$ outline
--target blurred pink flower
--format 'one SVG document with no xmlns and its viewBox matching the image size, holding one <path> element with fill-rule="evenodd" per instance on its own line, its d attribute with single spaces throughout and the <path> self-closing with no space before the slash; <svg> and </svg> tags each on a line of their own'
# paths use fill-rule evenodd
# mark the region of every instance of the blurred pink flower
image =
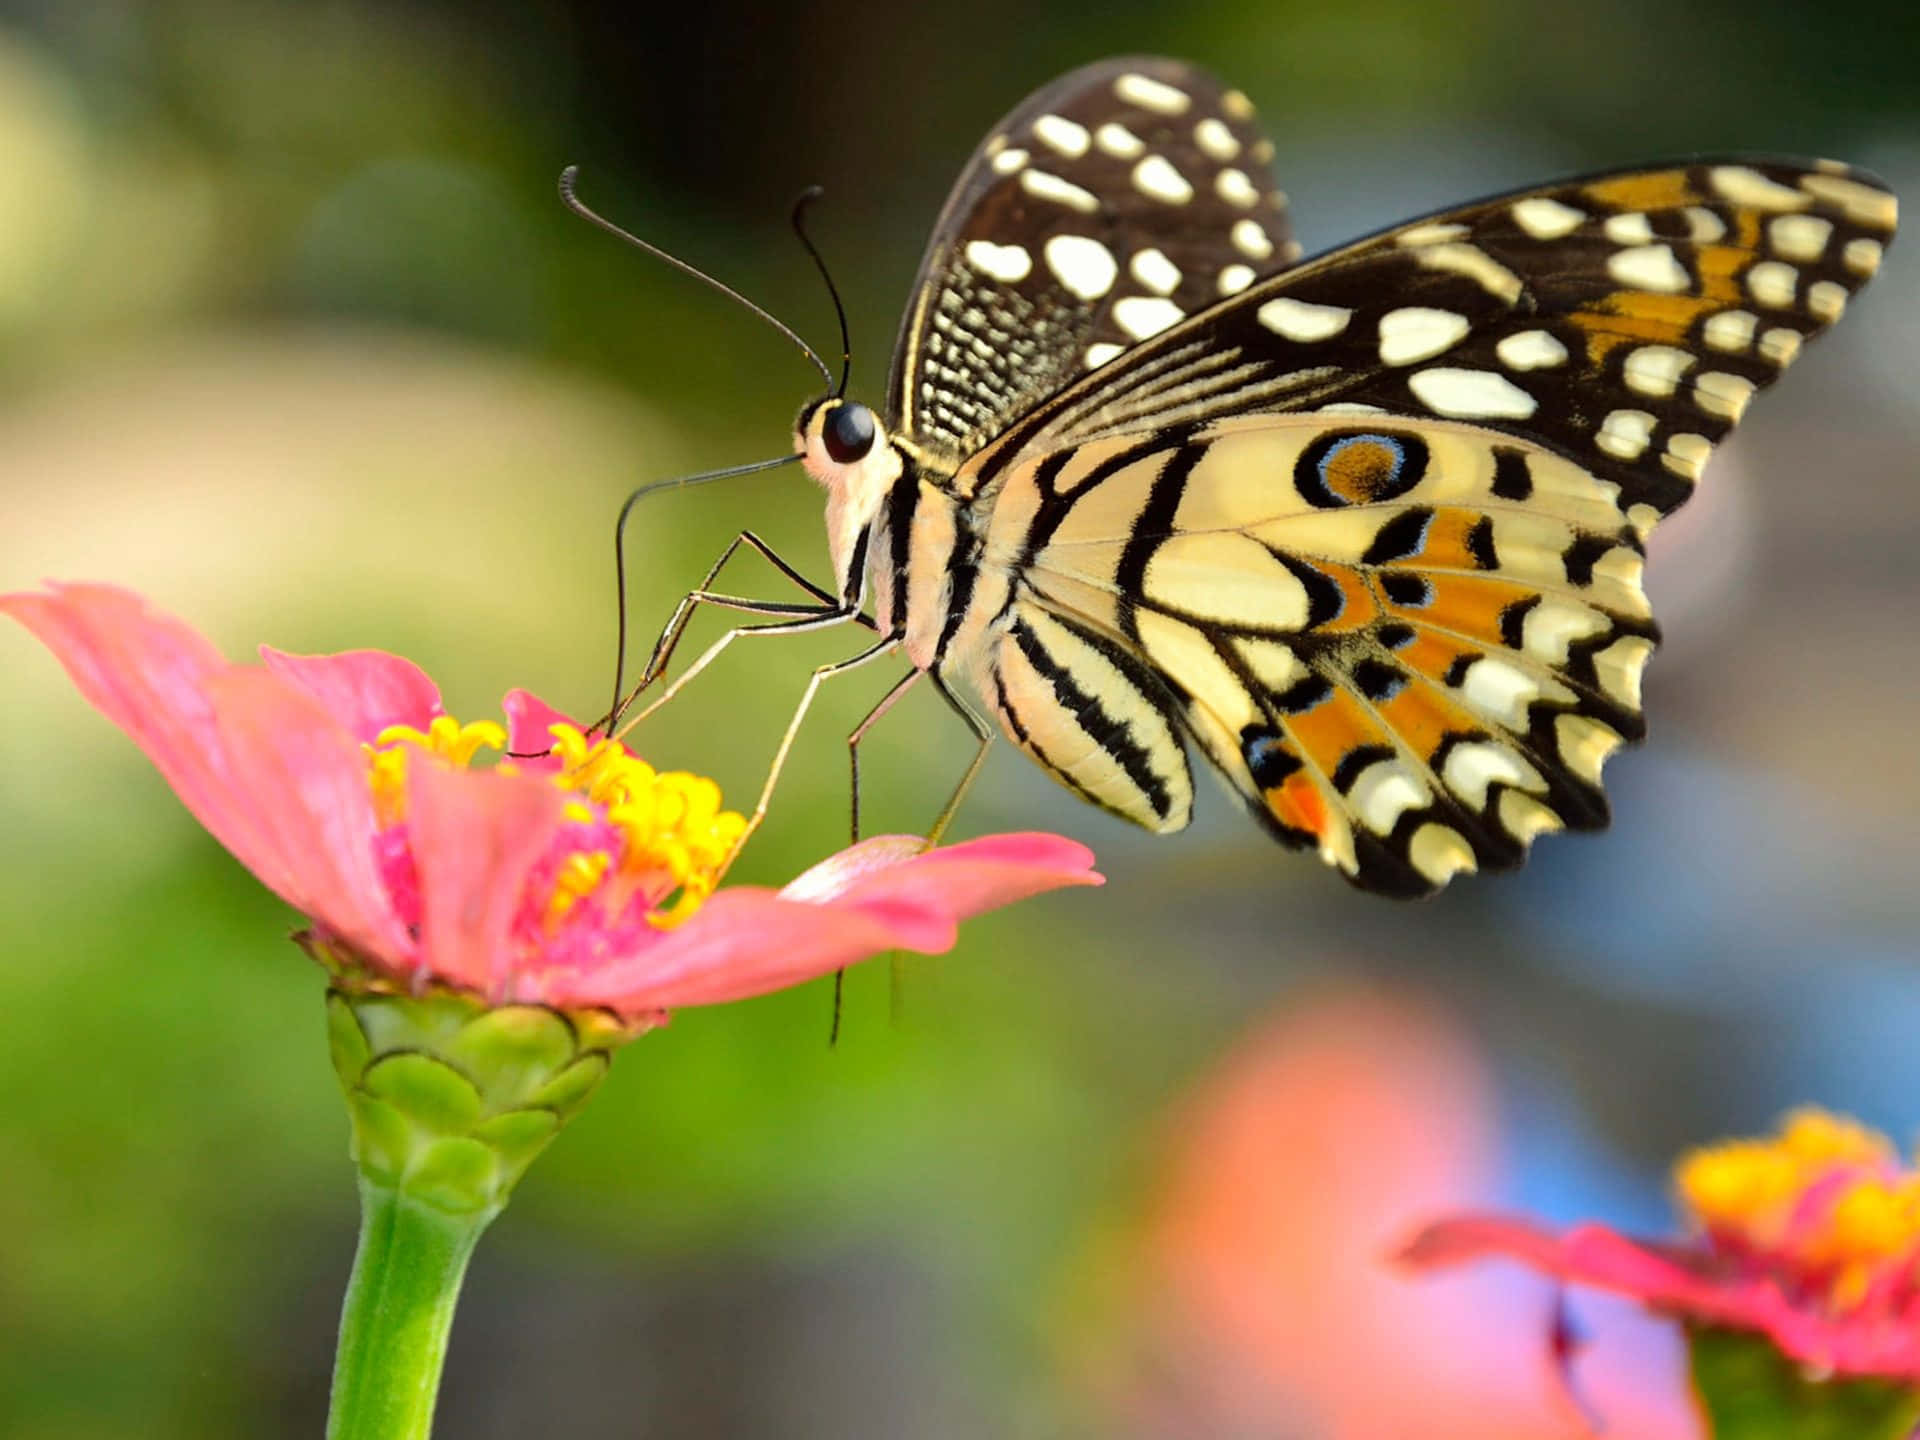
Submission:
<svg viewBox="0 0 1920 1440">
<path fill-rule="evenodd" d="M 1130 1307 L 1143 1331 L 1097 1381 L 1133 1436 L 1185 1440 L 1290 1434 L 1334 1440 L 1564 1440 L 1582 1432 L 1542 1335 L 1556 1314 L 1553 1287 L 1524 1276 L 1490 1276 L 1448 1291 L 1410 1285 L 1389 1264 L 1391 1246 L 1417 1216 L 1496 1193 L 1499 1139 L 1491 1083 L 1469 1039 L 1440 1012 L 1413 999 L 1355 985 L 1294 1005 L 1245 1039 L 1178 1107 L 1145 1242 L 1149 1291 Z M 1587 1386 L 1622 1435 L 1644 1440 L 1692 1437 L 1679 1342 L 1628 1311 L 1589 1358 Z"/>
<path fill-rule="evenodd" d="M 87 699 L 137 742 L 195 817 L 266 885 L 312 921 L 307 947 L 334 970 L 402 987 L 437 982 L 504 1003 L 611 1009 L 638 1025 L 673 1007 L 739 999 L 802 982 L 886 950 L 946 951 L 962 918 L 1058 887 L 1102 883 L 1084 846 L 1047 834 L 996 835 L 923 854 L 914 837 L 877 837 L 832 857 L 777 891 L 740 885 L 713 893 L 744 828 L 708 779 L 648 767 L 615 742 L 597 742 L 526 692 L 507 695 L 508 724 L 459 724 L 444 713 L 436 686 L 410 661 L 374 650 L 306 658 L 263 649 L 264 667 L 229 664 L 205 638 L 121 588 L 76 584 L 0 596 L 0 606 L 52 649 Z M 545 757 L 466 769 L 480 748 L 546 753 Z"/>
<path fill-rule="evenodd" d="M 1920 1171 L 1903 1167 L 1888 1141 L 1856 1124 L 1814 1109 L 1790 1115 L 1775 1138 L 1732 1142 L 1692 1152 L 1676 1168 L 1676 1189 L 1699 1239 L 1686 1245 L 1639 1242 L 1597 1225 L 1580 1225 L 1557 1237 L 1522 1219 L 1468 1215 L 1431 1224 L 1404 1248 L 1400 1259 L 1417 1270 L 1450 1266 L 1491 1257 L 1509 1257 L 1544 1273 L 1632 1297 L 1664 1316 L 1765 1335 L 1782 1353 L 1814 1373 L 1920 1383 Z"/>
</svg>

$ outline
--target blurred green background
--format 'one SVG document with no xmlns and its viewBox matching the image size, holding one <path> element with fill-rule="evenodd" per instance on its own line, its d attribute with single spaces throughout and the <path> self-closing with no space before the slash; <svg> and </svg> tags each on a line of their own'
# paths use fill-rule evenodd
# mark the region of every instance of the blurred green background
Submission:
<svg viewBox="0 0 1920 1440">
<path fill-rule="evenodd" d="M 1002 749 L 959 829 L 1055 828 L 1094 844 L 1113 883 L 976 923 L 950 958 L 910 965 L 904 1019 L 891 1022 L 884 965 L 850 976 L 846 1029 L 830 1050 L 826 986 L 679 1018 L 625 1053 L 598 1101 L 540 1162 L 480 1252 L 454 1335 L 442 1435 L 1268 1437 L 1309 1440 L 1565 1434 L 1536 1372 L 1545 1293 L 1513 1277 L 1407 1286 L 1376 1260 L 1428 1206 L 1487 1202 L 1660 1229 L 1665 1162 L 1681 1147 L 1820 1099 L 1908 1136 L 1920 1120 L 1914 617 L 1920 602 L 1920 291 L 1900 247 L 1866 297 L 1725 446 L 1695 504 L 1654 540 L 1650 581 L 1669 639 L 1647 682 L 1654 740 L 1611 767 L 1616 829 L 1601 839 L 1547 839 L 1527 870 L 1408 908 L 1373 900 L 1267 843 L 1216 793 L 1192 834 L 1155 842 L 1076 804 Z M 722 301 L 561 212 L 552 182 L 573 161 L 590 202 L 739 286 L 829 349 L 831 313 L 783 217 L 804 184 L 827 186 L 815 230 L 850 298 L 858 393 L 876 393 L 926 228 L 972 144 L 1032 86 L 1103 53 L 1164 50 L 1213 65 L 1259 103 L 1309 252 L 1432 207 L 1561 172 L 1705 149 L 1840 155 L 1920 194 L 1920 22 L 1910 4 L 1314 0 L 1044 8 L 1003 0 L 903 10 L 877 3 L 520 6 L 363 0 L 20 0 L 0 8 L 0 589 L 63 576 L 133 584 L 228 648 L 394 648 L 421 661 L 467 719 L 519 684 L 586 714 L 603 701 L 614 634 L 608 528 L 621 496 L 644 479 L 781 453 L 810 376 L 778 339 Z M 283 938 L 293 919 L 209 840 L 22 632 L 0 637 L 0 1434 L 22 1440 L 317 1435 L 355 1218 L 344 1121 L 323 1051 L 320 976 Z M 806 672 L 846 643 L 810 638 L 730 657 L 639 737 L 645 753 L 750 794 Z M 631 614 L 646 632 L 744 523 L 824 574 L 818 492 L 789 470 L 644 509 Z M 844 734 L 891 677 L 864 671 L 825 699 L 744 877 L 778 882 L 844 839 Z M 965 752 L 958 724 L 921 694 L 866 749 L 876 822 L 923 827 Z M 1602 1396 L 1632 1436 L 1688 1435 L 1670 1343 L 1597 1305 Z"/>
</svg>

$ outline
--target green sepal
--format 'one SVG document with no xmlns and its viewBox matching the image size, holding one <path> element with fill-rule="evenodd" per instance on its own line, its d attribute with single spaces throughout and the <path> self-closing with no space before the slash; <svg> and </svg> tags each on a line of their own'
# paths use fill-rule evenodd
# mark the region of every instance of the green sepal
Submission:
<svg viewBox="0 0 1920 1440">
<path fill-rule="evenodd" d="M 1688 1328 L 1691 1379 L 1712 1440 L 1908 1440 L 1920 1420 L 1920 1389 L 1880 1380 L 1851 1378 L 1813 1378 L 1761 1336 L 1722 1328 L 1696 1326 Z"/>
<path fill-rule="evenodd" d="M 329 1048 L 350 1108 L 353 1158 L 368 1182 L 448 1214 L 496 1214 L 531 1161 L 590 1097 L 607 1071 L 611 1050 L 637 1032 L 598 1012 L 567 1014 L 532 1005 L 487 1006 L 476 997 L 447 990 L 415 996 L 393 993 L 390 986 L 358 991 L 337 983 L 328 996 Z"/>
</svg>

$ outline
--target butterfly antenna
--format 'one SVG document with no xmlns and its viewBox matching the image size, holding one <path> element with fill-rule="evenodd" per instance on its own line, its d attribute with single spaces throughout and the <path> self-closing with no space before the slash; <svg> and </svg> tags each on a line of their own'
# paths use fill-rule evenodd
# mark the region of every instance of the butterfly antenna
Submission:
<svg viewBox="0 0 1920 1440">
<path fill-rule="evenodd" d="M 835 310 L 841 340 L 843 364 L 838 386 L 831 392 L 834 399 L 844 395 L 850 378 L 851 356 L 848 321 L 842 300 L 824 259 L 805 229 L 805 213 L 810 204 L 824 195 L 824 189 L 817 185 L 808 188 L 796 201 L 791 216 L 792 227 L 814 262 L 826 286 Z"/>
<path fill-rule="evenodd" d="M 797 462 L 801 458 L 797 453 L 656 482 L 637 487 L 625 500 L 619 512 L 615 538 L 617 609 L 617 652 L 612 703 L 605 720 L 603 733 L 610 738 L 629 699 L 623 693 L 628 635 L 624 533 L 629 517 L 640 500 L 661 491 L 686 488 L 763 471 Z"/>
<path fill-rule="evenodd" d="M 793 343 L 821 373 L 825 384 L 832 385 L 831 371 L 819 354 L 790 327 L 728 285 L 687 262 L 640 238 L 590 209 L 577 197 L 576 188 L 579 167 L 571 164 L 562 171 L 558 184 L 560 198 L 570 211 L 627 243 L 663 261 L 734 301 L 758 317 Z"/>
</svg>

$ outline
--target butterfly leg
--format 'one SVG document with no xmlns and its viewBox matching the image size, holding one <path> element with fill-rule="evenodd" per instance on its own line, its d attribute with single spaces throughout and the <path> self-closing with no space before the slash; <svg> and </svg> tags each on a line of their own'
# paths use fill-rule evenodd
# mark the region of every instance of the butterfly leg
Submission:
<svg viewBox="0 0 1920 1440">
<path fill-rule="evenodd" d="M 965 771 L 929 829 L 925 848 L 930 850 L 939 844 L 983 766 L 994 737 L 993 729 L 969 705 L 952 691 L 938 675 L 931 676 L 937 690 L 950 707 L 964 721 L 975 738 L 976 749 Z"/>
<path fill-rule="evenodd" d="M 654 646 L 642 675 L 631 691 L 621 694 L 626 650 L 624 604 L 621 615 L 614 704 L 608 724 L 616 723 L 620 715 L 664 673 L 696 609 L 704 603 L 747 613 L 793 617 L 822 614 L 849 608 L 835 595 L 810 580 L 752 531 L 741 531 L 713 563 L 698 586 L 680 599 Z M 744 546 L 753 550 L 788 580 L 818 603 L 810 605 L 752 601 L 716 594 L 712 588 L 724 568 Z"/>
<path fill-rule="evenodd" d="M 616 734 L 624 734 L 673 699 L 739 637 L 804 633 L 854 621 L 870 621 L 852 606 L 837 605 L 816 607 L 753 601 L 705 592 L 692 592 L 682 603 L 688 605 L 706 604 L 743 613 L 781 617 L 766 624 L 734 627 L 719 637 L 646 707 L 620 725 Z M 629 702 L 659 675 L 650 664 L 649 675 L 629 698 Z M 670 645 L 658 668 L 662 671 L 673 650 Z"/>
<path fill-rule="evenodd" d="M 861 792 L 859 747 L 868 731 L 927 673 L 916 668 L 911 670 L 892 687 L 858 724 L 848 737 L 850 772 L 850 842 L 857 844 L 861 838 Z"/>
<path fill-rule="evenodd" d="M 888 637 L 847 659 L 818 667 L 813 671 L 777 748 L 758 799 L 722 870 L 728 868 L 763 821 L 770 805 L 771 798 L 801 725 L 822 682 L 831 677 L 849 672 L 897 648 L 898 640 Z M 767 633 L 780 627 L 772 625 L 748 628 L 731 633 Z M 684 683 L 694 671 L 690 670 L 676 684 Z M 841 621 L 851 617 L 843 613 L 836 618 Z M 817 621 L 811 628 L 823 628 Z"/>
</svg>

